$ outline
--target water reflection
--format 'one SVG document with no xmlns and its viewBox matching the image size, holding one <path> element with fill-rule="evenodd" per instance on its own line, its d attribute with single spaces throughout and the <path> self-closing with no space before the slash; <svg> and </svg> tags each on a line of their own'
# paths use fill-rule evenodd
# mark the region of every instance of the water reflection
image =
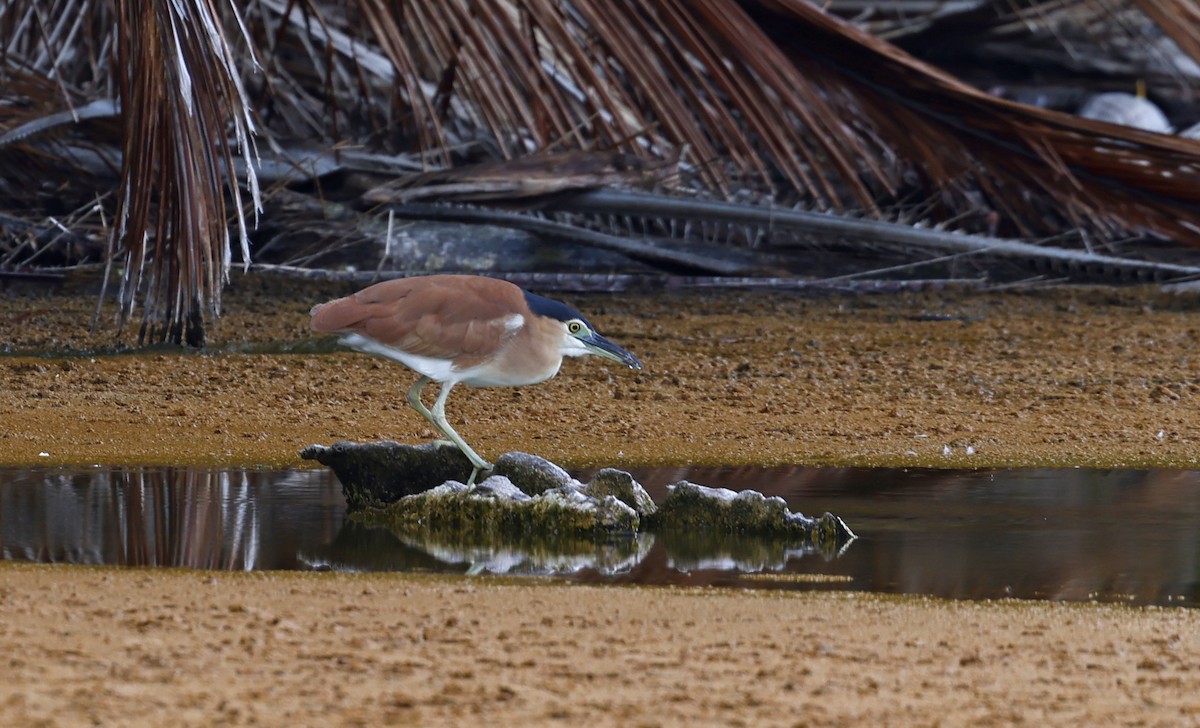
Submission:
<svg viewBox="0 0 1200 728">
<path fill-rule="evenodd" d="M 626 573 L 647 555 L 654 545 L 654 537 L 646 535 L 596 542 L 589 540 L 515 540 L 504 543 L 487 544 L 418 538 L 413 535 L 397 534 L 385 529 L 367 527 L 349 520 L 329 548 L 307 552 L 304 557 L 312 568 L 346 571 L 385 570 L 534 575 L 570 575 L 588 570 L 603 574 Z"/>
<path fill-rule="evenodd" d="M 325 473 L 179 468 L 96 468 L 84 471 L 42 470 L 0 470 L 0 554 L 5 560 L 242 570 L 305 568 L 299 553 L 309 542 L 330 542 L 341 528 L 345 509 L 337 479 Z"/>
<path fill-rule="evenodd" d="M 642 470 L 635 474 L 659 500 L 666 484 L 683 478 L 713 486 L 755 489 L 785 498 L 792 509 L 814 515 L 829 510 L 843 517 L 860 538 L 838 558 L 825 559 L 788 546 L 700 534 L 671 534 L 605 542 L 476 544 L 436 542 L 365 528 L 347 519 L 339 484 L 327 470 L 275 471 L 99 468 L 83 471 L 0 469 L 0 555 L 7 560 L 234 569 L 337 569 L 559 574 L 585 581 L 707 584 L 767 588 L 829 588 L 929 594 L 958 598 L 1010 596 L 1076 600 L 1109 599 L 1148 603 L 1194 605 L 1200 602 L 1200 471 L 1103 471 L 1079 469 L 986 472 L 776 468 Z M 843 580 L 826 584 L 797 580 L 797 575 L 823 575 Z"/>
</svg>

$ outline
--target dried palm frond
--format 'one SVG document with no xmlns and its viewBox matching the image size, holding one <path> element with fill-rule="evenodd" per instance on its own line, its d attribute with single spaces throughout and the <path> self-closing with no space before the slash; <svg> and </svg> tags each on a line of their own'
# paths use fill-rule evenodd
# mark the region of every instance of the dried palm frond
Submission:
<svg viewBox="0 0 1200 728">
<path fill-rule="evenodd" d="M 838 74 L 863 102 L 863 113 L 901 156 L 919 165 L 928 177 L 952 195 L 974 186 L 1025 235 L 1035 236 L 1066 224 L 1105 236 L 1134 228 L 1200 245 L 1200 226 L 1190 220 L 1200 217 L 1200 142 L 1148 133 L 1011 102 L 988 95 L 800 0 L 760 0 L 757 18 L 762 26 L 775 29 L 773 40 L 786 50 L 797 66 L 811 74 Z M 1066 221 L 1046 218 L 1056 210 Z"/>
<path fill-rule="evenodd" d="M 219 315 L 221 290 L 231 265 L 231 246 L 224 195 L 226 187 L 232 195 L 243 260 L 249 262 L 249 246 L 238 185 L 232 181 L 233 151 L 225 133 L 229 125 L 244 156 L 250 158 L 253 123 L 232 48 L 223 28 L 222 14 L 213 0 L 193 0 L 189 2 L 117 0 L 117 82 L 125 112 L 122 139 L 123 164 L 116 222 L 109 251 L 109 264 L 117 262 L 126 269 L 118 297 L 122 319 L 133 314 L 139 291 L 145 284 L 147 305 L 142 320 L 141 340 L 204 343 L 204 314 Z M 247 179 L 257 210 L 258 192 L 252 165 L 247 164 Z M 150 278 L 142 280 L 148 264 Z"/>
<path fill-rule="evenodd" d="M 874 207 L 874 189 L 892 189 L 897 170 L 879 160 L 890 158 L 885 144 L 850 124 L 841 97 L 811 79 L 803 79 L 735 0 L 706 2 L 615 0 L 448 0 L 357 0 L 353 7 L 379 48 L 351 35 L 314 0 L 263 0 L 263 7 L 282 13 L 290 25 L 312 29 L 311 40 L 325 48 L 326 86 L 349 92 L 348 79 L 376 89 L 379 78 L 392 82 L 402 113 L 395 122 L 428 151 L 484 140 L 504 159 L 553 148 L 613 151 L 671 159 L 687 148 L 686 165 L 706 187 L 728 192 L 750 184 L 808 200 L 820 208 Z M 273 56 L 264 65 L 275 68 Z"/>
<path fill-rule="evenodd" d="M 1186 55 L 1194 61 L 1200 62 L 1200 6 L 1192 0 L 1136 0 L 1136 4 L 1163 32 L 1167 34 Z"/>
<path fill-rule="evenodd" d="M 142 299 L 144 338 L 200 341 L 203 317 L 219 312 L 220 290 L 233 256 L 227 217 L 236 219 L 243 260 L 249 257 L 240 189 L 233 179 L 235 149 L 240 146 L 246 185 L 255 193 L 250 100 L 276 151 L 298 138 L 325 152 L 348 141 L 376 143 L 442 163 L 578 150 L 678 163 L 683 182 L 725 195 L 747 188 L 785 203 L 878 214 L 881 206 L 906 194 L 937 202 L 931 218 L 944 221 L 981 204 L 1016 231 L 1036 237 L 1075 226 L 1104 236 L 1138 228 L 1200 245 L 1200 229 L 1189 221 L 1200 211 L 1200 148 L 1196 143 L 1073 118 L 991 97 L 803 0 L 359 0 L 257 0 L 240 10 L 227 0 L 20 0 L 0 5 L 0 192 L 16 190 L 68 154 L 42 144 L 48 137 L 73 137 L 63 150 L 92 144 L 102 165 L 114 159 L 121 173 L 108 260 L 122 278 L 119 315 L 128 319 Z M 120 148 L 63 123 L 65 111 L 108 99 L 121 114 Z M 1196 15 L 1190 0 L 1139 0 L 1188 53 L 1200 52 L 1200 25 L 1166 22 Z M 54 185 L 79 184 L 59 173 Z"/>
<path fill-rule="evenodd" d="M 249 245 L 233 160 L 233 145 L 239 146 L 245 162 L 242 175 L 257 208 L 258 194 L 250 141 L 253 125 L 237 59 L 253 58 L 246 46 L 234 47 L 225 30 L 240 23 L 233 7 L 218 0 L 120 0 L 110 3 L 87 0 L 35 0 L 0 5 L 0 81 L 5 103 L 0 105 L 0 148 L 9 195 L 29 203 L 77 205 L 108 196 L 111 177 L 96 170 L 119 172 L 114 216 L 107 232 L 107 266 L 119 272 L 118 317 L 123 327 L 139 302 L 145 300 L 141 331 L 142 340 L 203 343 L 205 317 L 217 315 L 232 256 L 225 195 L 229 193 L 244 260 L 249 261 Z M 119 120 L 115 135 L 107 131 L 88 137 L 79 124 L 86 119 Z M 89 170 L 87 175 L 71 174 L 74 168 Z M 90 179 L 97 189 L 82 189 Z"/>
<path fill-rule="evenodd" d="M 1123 0 L 1100 2 L 1093 0 L 936 0 L 895 3 L 874 3 L 869 0 L 834 0 L 826 8 L 869 32 L 984 88 L 997 83 L 1030 83 L 1030 95 L 1040 100 L 1064 90 L 1115 84 L 1131 87 L 1139 79 L 1165 92 L 1187 93 L 1200 77 L 1200 68 L 1189 56 L 1194 57 L 1196 25 L 1194 20 L 1178 21 L 1195 15 L 1195 8 L 1174 7 L 1174 2 Z"/>
<path fill-rule="evenodd" d="M 103 261 L 104 242 L 109 232 L 106 207 L 112 196 L 109 189 L 119 167 L 119 155 L 109 148 L 82 148 L 84 133 L 109 134 L 115 128 L 116 108 L 110 99 L 89 101 L 83 87 L 102 88 L 96 71 L 108 68 L 104 53 L 85 40 L 93 33 L 107 33 L 106 14 L 90 12 L 90 0 L 64 0 L 56 5 L 36 3 L 0 3 L 0 210 L 0 267 L 7 270 L 51 266 L 95 265 Z"/>
<path fill-rule="evenodd" d="M 428 198 L 461 201 L 478 201 L 497 200 L 507 204 L 518 202 L 525 206 L 536 206 L 542 200 L 562 193 L 613 186 L 652 186 L 678 175 L 673 162 L 648 160 L 621 153 L 577 152 L 525 156 L 508 162 L 489 162 L 405 177 L 364 192 L 363 200 L 373 205 L 382 204 L 397 205 Z"/>
<path fill-rule="evenodd" d="M 1194 180 L 1200 152 L 1194 142 L 1144 133 L 1028 107 L 992 97 L 801 0 L 608 1 L 506 0 L 459 2 L 360 0 L 357 5 L 380 46 L 404 79 L 438 79 L 433 89 L 406 80 L 407 128 L 429 148 L 444 148 L 463 140 L 450 130 L 467 124 L 486 131 L 504 157 L 561 144 L 660 155 L 687 146 L 694 169 L 711 188 L 728 191 L 759 179 L 786 200 L 805 200 L 819 208 L 855 206 L 875 211 L 880 196 L 896 192 L 903 169 L 915 171 L 918 189 L 941 192 L 936 219 L 949 219 L 976 205 L 979 196 L 1018 234 L 1041 237 L 1074 226 L 1101 239 L 1139 229 L 1199 244 L 1200 236 L 1190 223 L 1198 200 Z M 462 102 L 456 113 L 449 113 L 450 99 Z"/>
</svg>

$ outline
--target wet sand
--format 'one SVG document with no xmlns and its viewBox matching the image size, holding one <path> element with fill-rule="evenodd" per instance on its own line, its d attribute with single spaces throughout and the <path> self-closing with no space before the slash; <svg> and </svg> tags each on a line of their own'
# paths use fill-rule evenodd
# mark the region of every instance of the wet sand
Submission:
<svg viewBox="0 0 1200 728">
<path fill-rule="evenodd" d="M 1069 289 L 1035 294 L 925 294 L 806 298 L 792 294 L 670 294 L 652 298 L 571 297 L 604 333 L 643 359 L 641 372 L 593 357 L 567 360 L 557 378 L 530 388 L 455 389 L 446 410 L 458 430 L 484 457 L 519 448 L 567 465 L 772 464 L 966 467 L 1056 465 L 1193 467 L 1200 456 L 1200 383 L 1196 375 L 1197 297 L 1172 297 L 1151 292 Z M 213 464 L 295 466 L 302 446 L 344 439 L 419 442 L 436 434 L 404 401 L 415 375 L 397 364 L 356 353 L 245 353 L 263 351 L 312 352 L 318 341 L 307 333 L 307 308 L 345 289 L 292 287 L 288 296 L 233 292 L 206 354 L 165 350 L 137 355 L 0 358 L 6 389 L 0 396 L 0 464 Z M 86 339 L 93 298 L 4 299 L 0 339 L 15 351 L 82 350 L 111 338 Z"/>
<path fill-rule="evenodd" d="M 551 582 L 385 575 L 124 570 L 0 564 L 0 640 L 6 680 L 0 681 L 0 724 L 456 724 L 466 720 L 511 723 L 823 725 L 1199 724 L 1200 720 L 1200 613 L 1188 610 L 1026 602 L 958 603 L 918 598 L 686 589 L 568 587 Z M 465 437 L 484 455 L 524 448 L 570 466 L 683 463 L 1195 466 L 1199 414 L 1193 356 L 1196 300 L 1140 290 L 1067 289 L 1049 292 L 980 294 L 928 293 L 844 298 L 757 294 L 669 294 L 653 298 L 569 297 L 607 334 L 646 361 L 641 373 L 593 359 L 568 362 L 552 382 L 518 390 L 456 390 L 447 409 Z M 420 441 L 433 435 L 403 401 L 411 376 L 397 366 L 356 354 L 316 352 L 305 330 L 307 308 L 343 289 L 245 281 L 227 298 L 227 315 L 213 332 L 213 351 L 91 355 L 85 333 L 95 301 L 85 295 L 0 299 L 0 344 L 17 351 L 60 350 L 71 355 L 0 357 L 0 465 L 159 464 L 297 465 L 300 446 L 339 439 Z"/>
</svg>

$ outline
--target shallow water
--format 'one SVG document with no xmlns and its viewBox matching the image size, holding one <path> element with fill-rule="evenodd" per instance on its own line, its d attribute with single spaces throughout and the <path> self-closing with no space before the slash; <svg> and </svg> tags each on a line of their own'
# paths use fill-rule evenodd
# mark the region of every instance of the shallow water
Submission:
<svg viewBox="0 0 1200 728">
<path fill-rule="evenodd" d="M 1200 603 L 1200 470 L 1127 471 L 1076 469 L 985 471 L 773 468 L 642 469 L 633 473 L 659 501 L 667 484 L 681 480 L 783 496 L 792 510 L 816 516 L 827 510 L 841 516 L 859 537 L 836 555 L 816 554 L 786 545 L 739 538 L 645 536 L 586 545 L 504 544 L 475 549 L 452 543 L 406 543 L 388 531 L 365 528 L 347 518 L 339 483 L 328 470 L 283 471 L 187 468 L 96 468 L 84 470 L 0 469 L 0 557 L 17 561 L 235 569 L 303 569 L 431 571 L 454 573 L 554 574 L 586 582 L 713 585 L 755 588 L 864 590 L 970 599 L 1003 596 L 1195 606 Z"/>
</svg>

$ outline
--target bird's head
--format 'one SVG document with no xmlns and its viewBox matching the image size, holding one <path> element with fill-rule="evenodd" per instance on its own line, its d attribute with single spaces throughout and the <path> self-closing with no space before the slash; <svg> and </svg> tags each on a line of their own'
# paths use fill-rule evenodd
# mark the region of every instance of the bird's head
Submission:
<svg viewBox="0 0 1200 728">
<path fill-rule="evenodd" d="M 599 334 L 588 320 L 580 313 L 566 304 L 526 292 L 525 296 L 530 309 L 534 314 L 553 319 L 561 326 L 562 336 L 560 343 L 560 351 L 563 356 L 579 356 L 587 354 L 596 355 L 622 363 L 634 369 L 642 369 L 642 363 L 626 350 Z"/>
</svg>

